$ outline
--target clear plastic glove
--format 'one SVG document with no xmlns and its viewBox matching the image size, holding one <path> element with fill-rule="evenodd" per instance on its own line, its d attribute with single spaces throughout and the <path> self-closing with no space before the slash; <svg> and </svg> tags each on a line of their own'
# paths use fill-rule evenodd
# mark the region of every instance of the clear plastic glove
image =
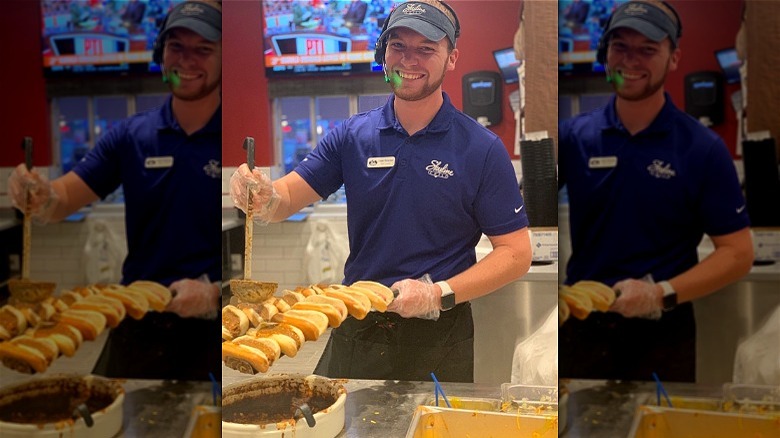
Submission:
<svg viewBox="0 0 780 438">
<path fill-rule="evenodd" d="M 270 178 L 255 168 L 251 172 L 245 162 L 234 172 L 230 179 L 230 194 L 235 206 L 246 213 L 249 193 L 252 193 L 252 206 L 253 220 L 257 223 L 264 225 L 268 224 L 271 220 L 280 203 L 281 198 L 274 188 Z"/>
<path fill-rule="evenodd" d="M 206 319 L 211 319 L 216 318 L 218 312 L 220 291 L 217 285 L 208 281 L 208 276 L 205 275 L 198 279 L 181 279 L 171 284 L 169 288 L 172 292 L 173 297 L 165 310 L 171 312 L 175 313 L 182 317 L 187 318 L 195 317 Z"/>
<path fill-rule="evenodd" d="M 25 164 L 23 163 L 17 166 L 8 178 L 8 192 L 12 205 L 21 211 L 25 213 L 27 205 L 29 190 L 29 211 L 32 218 L 39 224 L 45 224 L 50 222 L 56 208 L 59 198 L 52 186 L 45 176 L 41 175 L 37 170 L 28 171 Z"/>
<path fill-rule="evenodd" d="M 388 307 L 388 311 L 394 312 L 405 318 L 417 318 L 435 320 L 439 318 L 441 302 L 441 293 L 431 280 L 430 275 L 426 274 L 419 280 L 409 279 L 402 280 L 394 283 L 391 288 L 399 291 L 398 295 Z"/>
<path fill-rule="evenodd" d="M 626 279 L 615 284 L 613 288 L 620 292 L 618 297 L 609 310 L 615 312 L 619 313 L 625 317 L 630 318 L 636 317 L 655 320 L 660 319 L 662 314 L 662 301 L 656 285 L 652 280 L 645 279 L 641 280 L 633 279 Z"/>
</svg>

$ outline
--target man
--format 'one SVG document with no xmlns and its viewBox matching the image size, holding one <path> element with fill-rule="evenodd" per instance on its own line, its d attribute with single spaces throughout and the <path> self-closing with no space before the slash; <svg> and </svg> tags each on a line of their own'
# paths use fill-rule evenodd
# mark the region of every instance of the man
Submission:
<svg viewBox="0 0 780 438">
<path fill-rule="evenodd" d="M 170 287 L 174 296 L 164 313 L 149 312 L 139 321 L 127 318 L 112 332 L 94 372 L 113 377 L 167 378 L 209 380 L 209 372 L 217 373 L 220 367 L 218 307 L 220 290 L 215 282 L 221 279 L 220 222 L 221 170 L 221 6 L 218 2 L 191 1 L 177 5 L 170 12 L 155 44 L 155 59 L 160 64 L 171 95 L 163 106 L 132 116 L 107 133 L 73 170 L 49 183 L 35 171 L 29 172 L 22 163 L 9 178 L 10 193 L 15 206 L 23 210 L 27 188 L 32 192 L 31 207 L 33 217 L 41 223 L 61 220 L 82 207 L 108 195 L 122 185 L 124 189 L 128 253 L 123 265 L 123 285 L 138 280 L 153 280 Z"/>
<path fill-rule="evenodd" d="M 662 380 L 695 381 L 695 323 L 691 301 L 714 292 L 748 273 L 754 258 L 745 203 L 730 154 L 720 138 L 691 117 L 678 110 L 663 89 L 667 74 L 676 69 L 681 55 L 678 45 L 682 25 L 672 7 L 660 1 L 634 1 L 618 6 L 605 28 L 598 54 L 616 94 L 607 106 L 579 116 L 560 124 L 560 184 L 567 186 L 570 208 L 572 254 L 566 269 L 566 285 L 582 280 L 597 280 L 612 286 L 620 294 L 608 313 L 593 313 L 582 321 L 570 319 L 559 329 L 561 377 L 650 380 L 654 371 Z M 697 247 L 706 233 L 716 249 L 699 262 Z"/>
<path fill-rule="evenodd" d="M 377 43 L 377 58 L 394 93 L 385 106 L 354 116 L 330 132 L 295 170 L 273 183 L 258 171 L 251 173 L 243 163 L 232 177 L 231 193 L 237 206 L 245 209 L 247 184 L 251 185 L 260 220 L 279 221 L 346 185 L 350 252 L 345 268 L 344 285 L 360 280 L 374 280 L 401 291 L 386 313 L 372 312 L 362 321 L 350 318 L 333 331 L 316 373 L 334 377 L 412 380 L 430 380 L 431 371 L 445 381 L 473 381 L 473 323 L 469 300 L 488 294 L 529 271 L 531 251 L 523 202 L 506 148 L 495 135 L 455 108 L 440 87 L 446 72 L 454 70 L 460 52 L 454 46 L 460 29 L 453 11 L 442 2 L 433 0 L 402 3 L 391 13 Z M 477 264 L 474 248 L 483 233 L 489 236 L 495 250 Z M 432 281 L 420 281 L 428 273 Z"/>
</svg>

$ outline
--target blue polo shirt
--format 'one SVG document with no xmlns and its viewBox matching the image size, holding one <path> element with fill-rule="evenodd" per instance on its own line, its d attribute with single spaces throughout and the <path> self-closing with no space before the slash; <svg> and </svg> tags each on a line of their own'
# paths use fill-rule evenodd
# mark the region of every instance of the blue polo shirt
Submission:
<svg viewBox="0 0 780 438">
<path fill-rule="evenodd" d="M 562 122 L 559 127 L 559 182 L 566 185 L 569 197 L 572 254 L 567 266 L 567 284 L 586 279 L 602 281 L 608 284 L 627 278 L 641 278 L 650 273 L 655 281 L 666 280 L 698 264 L 697 247 L 705 233 L 714 236 L 735 232 L 750 225 L 744 199 L 732 159 L 723 140 L 692 117 L 677 109 L 668 94 L 661 111 L 649 127 L 632 137 L 616 116 L 615 96 L 607 106 Z"/>
<path fill-rule="evenodd" d="M 196 278 L 205 273 L 215 282 L 221 278 L 221 106 L 215 113 L 205 127 L 189 136 L 181 128 L 173 116 L 170 97 L 161 107 L 138 113 L 124 120 L 105 134 L 74 170 L 99 197 L 104 198 L 122 185 L 125 197 L 125 217 L 128 254 L 123 266 L 123 284 L 141 279 L 157 281 L 166 285 L 181 278 Z M 164 163 L 167 156 L 173 159 L 169 166 Z"/>
<path fill-rule="evenodd" d="M 398 280 L 419 277 L 428 272 L 434 281 L 446 280 L 476 263 L 475 247 L 482 234 L 501 235 L 526 227 L 528 223 L 522 199 L 509 155 L 500 138 L 454 107 L 444 92 L 444 104 L 429 125 L 410 137 L 394 116 L 392 95 L 384 106 L 352 117 L 330 132 L 295 170 L 324 199 L 344 184 L 346 190 L 350 252 L 345 268 L 345 284 L 368 278 L 389 285 Z"/>
</svg>

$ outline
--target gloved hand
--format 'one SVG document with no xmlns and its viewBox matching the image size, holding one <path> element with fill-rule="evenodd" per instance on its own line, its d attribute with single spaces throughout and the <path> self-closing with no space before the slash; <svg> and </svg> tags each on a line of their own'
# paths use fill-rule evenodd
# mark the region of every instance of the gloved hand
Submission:
<svg viewBox="0 0 780 438">
<path fill-rule="evenodd" d="M 30 216 L 39 224 L 46 224 L 50 221 L 56 209 L 59 198 L 52 186 L 45 176 L 39 174 L 37 170 L 28 171 L 25 164 L 23 163 L 17 166 L 8 178 L 8 192 L 12 205 L 24 213 L 27 206 L 28 190 L 30 194 L 29 199 Z"/>
<path fill-rule="evenodd" d="M 637 317 L 656 320 L 661 318 L 662 312 L 662 300 L 655 283 L 651 281 L 632 279 L 626 279 L 615 284 L 613 288 L 621 293 L 620 294 L 609 310 L 620 314 L 628 318 Z"/>
<path fill-rule="evenodd" d="M 429 275 L 427 274 L 418 280 L 412 279 L 407 279 L 395 282 L 390 288 L 400 291 L 398 295 L 390 304 L 387 310 L 396 313 L 405 318 L 417 318 L 435 320 L 439 318 L 441 302 L 441 292 L 432 282 Z"/>
<path fill-rule="evenodd" d="M 274 188 L 269 177 L 256 168 L 250 171 L 246 163 L 242 163 L 239 167 L 233 174 L 230 179 L 230 194 L 235 206 L 246 213 L 248 194 L 252 193 L 252 204 L 253 220 L 262 225 L 268 224 L 271 220 L 280 203 L 281 198 Z"/>
<path fill-rule="evenodd" d="M 171 312 L 175 313 L 184 318 L 196 317 L 206 319 L 216 318 L 218 312 L 220 291 L 216 284 L 209 282 L 207 275 L 199 279 L 182 279 L 172 283 L 169 288 L 172 292 L 173 297 L 169 303 L 165 310 Z"/>
</svg>

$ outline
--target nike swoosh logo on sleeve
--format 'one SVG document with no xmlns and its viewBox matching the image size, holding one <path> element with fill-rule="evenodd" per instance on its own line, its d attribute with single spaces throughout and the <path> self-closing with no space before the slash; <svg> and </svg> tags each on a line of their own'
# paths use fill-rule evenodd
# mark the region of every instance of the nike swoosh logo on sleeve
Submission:
<svg viewBox="0 0 780 438">
<path fill-rule="evenodd" d="M 523 208 L 525 206 L 520 206 L 522 207 L 515 208 L 514 211 L 516 214 L 520 212 Z"/>
</svg>

